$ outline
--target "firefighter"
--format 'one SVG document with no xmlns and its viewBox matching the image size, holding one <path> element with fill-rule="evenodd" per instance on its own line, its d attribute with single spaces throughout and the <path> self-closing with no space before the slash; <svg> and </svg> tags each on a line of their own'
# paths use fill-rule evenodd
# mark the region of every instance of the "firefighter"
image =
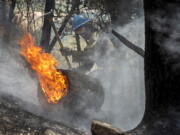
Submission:
<svg viewBox="0 0 180 135">
<path fill-rule="evenodd" d="M 81 15 L 74 15 L 72 19 L 72 26 L 75 33 L 80 35 L 86 42 L 87 44 L 86 48 L 82 51 L 77 51 L 71 50 L 68 48 L 59 49 L 64 56 L 68 56 L 72 55 L 73 61 L 81 64 L 76 70 L 76 71 L 80 71 L 82 73 L 86 73 L 92 69 L 95 64 L 100 67 L 104 66 L 101 64 L 104 63 L 101 58 L 105 55 L 111 50 L 108 46 L 109 46 L 107 41 L 108 40 L 103 37 L 103 34 L 99 35 L 96 33 L 96 29 L 93 26 L 90 19 L 87 18 Z"/>
<path fill-rule="evenodd" d="M 77 62 L 81 64 L 78 68 L 74 69 L 74 70 L 79 72 L 83 74 L 87 74 L 88 73 L 95 77 L 97 73 L 101 72 L 101 74 L 104 74 L 105 70 L 101 67 L 105 67 L 104 65 L 105 63 L 107 67 L 106 58 L 111 53 L 113 53 L 114 49 L 112 44 L 108 44 L 110 42 L 107 37 L 104 33 L 97 34 L 96 28 L 93 26 L 91 20 L 81 15 L 74 15 L 72 21 L 72 26 L 75 33 L 78 34 L 86 41 L 87 45 L 83 51 L 75 51 L 68 48 L 59 49 L 61 50 L 62 55 L 67 56 L 72 56 L 73 60 L 73 61 Z M 96 103 L 92 105 L 97 108 L 96 116 L 94 117 L 97 117 L 102 120 L 106 120 L 107 119 L 107 115 L 101 110 L 101 106 L 102 106 L 104 102 L 104 98 L 105 92 L 104 94 L 104 89 L 101 83 L 95 79 L 96 80 L 91 79 L 95 82 L 97 82 L 96 88 L 94 94 L 99 95 L 96 99 Z M 87 82 L 87 86 L 90 87 L 93 85 L 89 83 L 91 82 Z M 87 81 L 82 78 L 80 79 L 83 79 L 82 83 L 86 82 Z M 91 91 L 93 90 L 91 89 L 87 89 Z M 91 105 L 87 105 L 87 109 L 89 106 Z M 97 116 L 100 114 L 101 117 Z M 86 100 L 88 100 L 87 97 Z M 90 100 L 89 103 L 91 103 Z M 91 96 L 86 96 L 89 97 Z"/>
</svg>

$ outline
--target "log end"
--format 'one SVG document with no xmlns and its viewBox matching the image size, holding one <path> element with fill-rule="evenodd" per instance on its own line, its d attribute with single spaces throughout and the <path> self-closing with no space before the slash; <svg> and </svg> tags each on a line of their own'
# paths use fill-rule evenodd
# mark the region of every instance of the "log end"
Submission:
<svg viewBox="0 0 180 135">
<path fill-rule="evenodd" d="M 110 124 L 104 123 L 99 121 L 93 120 L 91 127 L 91 129 L 92 135 L 126 135 L 123 131 L 117 128 L 112 127 Z"/>
</svg>

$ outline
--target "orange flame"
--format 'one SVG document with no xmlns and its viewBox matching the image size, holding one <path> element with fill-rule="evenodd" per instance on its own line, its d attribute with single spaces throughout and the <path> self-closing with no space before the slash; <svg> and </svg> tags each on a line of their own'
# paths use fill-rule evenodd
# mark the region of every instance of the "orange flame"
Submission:
<svg viewBox="0 0 180 135">
<path fill-rule="evenodd" d="M 21 40 L 19 40 L 19 45 L 21 48 L 21 55 L 25 57 L 25 58 L 31 65 L 32 69 L 36 71 L 42 90 L 45 95 L 46 96 L 49 103 L 56 103 L 62 98 L 67 95 L 68 90 L 67 79 L 62 73 L 57 71 L 56 68 L 56 67 L 58 63 L 56 59 L 51 55 L 47 53 L 43 52 L 43 49 L 36 45 L 31 34 L 28 33 L 23 36 Z"/>
</svg>

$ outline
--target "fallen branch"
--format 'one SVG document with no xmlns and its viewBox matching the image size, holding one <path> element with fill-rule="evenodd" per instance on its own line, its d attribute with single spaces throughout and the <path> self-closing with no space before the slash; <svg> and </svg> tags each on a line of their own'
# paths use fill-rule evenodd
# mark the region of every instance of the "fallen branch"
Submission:
<svg viewBox="0 0 180 135">
<path fill-rule="evenodd" d="M 137 46 L 131 42 L 129 41 L 124 37 L 118 33 L 116 31 L 112 30 L 113 35 L 117 37 L 121 42 L 129 48 L 131 49 L 141 56 L 142 56 L 143 58 L 145 53 L 143 49 Z"/>
</svg>

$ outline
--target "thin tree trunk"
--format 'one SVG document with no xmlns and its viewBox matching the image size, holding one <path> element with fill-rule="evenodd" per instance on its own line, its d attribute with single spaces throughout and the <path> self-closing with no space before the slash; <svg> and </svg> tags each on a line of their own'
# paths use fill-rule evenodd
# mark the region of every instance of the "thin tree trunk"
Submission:
<svg viewBox="0 0 180 135">
<path fill-rule="evenodd" d="M 5 0 L 1 0 L 0 3 L 0 23 L 2 26 L 4 30 L 3 33 L 3 38 L 2 38 L 4 42 L 9 42 L 9 35 L 10 27 L 7 16 L 8 9 L 7 8 L 8 4 L 7 6 L 7 1 Z"/>
<path fill-rule="evenodd" d="M 12 20 L 14 16 L 14 11 L 16 4 L 16 0 L 11 0 L 10 8 L 9 13 L 9 19 L 8 17 L 9 22 L 12 22 Z"/>
<path fill-rule="evenodd" d="M 49 12 L 51 12 L 54 8 L 55 4 L 55 0 L 46 0 L 45 9 L 44 13 L 48 15 L 45 15 L 44 18 L 44 22 L 42 30 L 41 43 L 40 41 L 41 48 L 42 46 L 45 50 L 45 51 L 49 52 L 47 51 L 48 49 L 51 35 L 51 25 L 49 21 L 49 19 L 52 19 L 53 15 L 54 14 Z M 48 14 L 46 13 L 50 13 L 50 14 Z"/>
<path fill-rule="evenodd" d="M 80 39 L 79 34 L 75 33 L 76 42 L 77 46 L 77 50 L 80 51 L 81 51 Z M 77 3 L 78 3 L 77 6 L 77 14 L 80 14 L 80 8 L 79 10 L 80 0 L 78 0 Z"/>
<path fill-rule="evenodd" d="M 7 18 L 6 17 L 6 4 L 5 0 L 1 0 L 0 3 L 0 19 L 1 23 L 4 23 L 5 22 Z"/>
</svg>

